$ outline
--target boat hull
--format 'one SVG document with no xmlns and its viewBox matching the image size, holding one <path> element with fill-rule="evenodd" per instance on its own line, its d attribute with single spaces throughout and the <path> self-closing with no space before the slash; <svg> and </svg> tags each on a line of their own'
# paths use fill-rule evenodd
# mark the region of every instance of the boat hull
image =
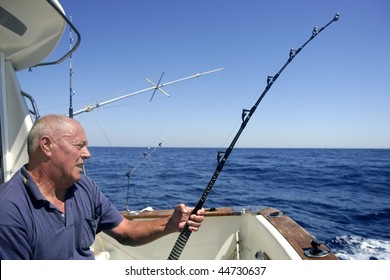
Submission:
<svg viewBox="0 0 390 280">
<path fill-rule="evenodd" d="M 322 244 L 320 248 L 328 254 L 322 257 L 310 257 L 305 254 L 305 250 L 312 250 L 311 242 L 315 238 L 290 218 L 274 208 L 266 208 L 254 213 L 245 209 L 240 212 L 236 212 L 231 208 L 219 208 L 208 210 L 205 219 L 199 232 L 193 233 L 187 243 L 180 257 L 181 260 L 252 260 L 261 259 L 284 260 L 333 260 L 338 258 L 326 247 Z M 172 234 L 143 246 L 131 247 L 122 245 L 104 233 L 100 233 L 95 240 L 93 247 L 98 258 L 107 258 L 115 260 L 126 260 L 130 259 L 141 260 L 163 260 L 167 258 L 176 241 L 178 234 Z M 129 215 L 123 213 L 126 219 L 153 219 L 165 217 L 171 214 L 173 210 L 162 210 Z"/>
</svg>

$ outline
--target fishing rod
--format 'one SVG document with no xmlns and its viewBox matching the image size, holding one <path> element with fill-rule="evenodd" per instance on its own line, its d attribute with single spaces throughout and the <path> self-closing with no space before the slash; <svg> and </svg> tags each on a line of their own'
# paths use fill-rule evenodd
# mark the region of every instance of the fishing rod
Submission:
<svg viewBox="0 0 390 280">
<path fill-rule="evenodd" d="M 144 151 L 143 156 L 135 165 L 126 175 L 128 178 L 127 194 L 126 199 L 126 212 L 129 212 L 128 202 L 129 198 L 130 180 L 130 179 L 132 175 L 142 164 L 145 160 L 150 159 L 151 155 L 159 148 L 162 147 L 162 144 L 165 139 L 162 139 L 160 143 L 149 153 L 145 152 Z"/>
<path fill-rule="evenodd" d="M 144 79 L 146 80 L 154 86 L 147 88 L 118 97 L 102 102 L 98 102 L 94 104 L 86 106 L 85 107 L 85 108 L 79 110 L 73 113 L 73 116 L 86 112 L 90 112 L 97 109 L 101 108 L 103 106 L 129 97 L 149 91 L 154 90 L 152 97 L 150 100 L 151 101 L 153 97 L 156 90 L 158 90 L 169 97 L 169 94 L 165 92 L 162 88 L 162 87 L 194 78 L 196 78 L 223 70 L 225 68 L 219 68 L 217 69 L 201 73 L 199 73 L 162 84 L 159 84 L 161 80 L 163 75 L 161 75 L 159 82 L 156 84 L 146 78 Z"/>
<path fill-rule="evenodd" d="M 275 75 L 267 77 L 267 84 L 264 90 L 254 105 L 250 110 L 246 109 L 242 109 L 242 123 L 230 145 L 224 152 L 218 151 L 218 164 L 214 173 L 211 178 L 200 199 L 190 215 L 195 214 L 202 208 L 209 194 L 225 164 L 236 143 L 251 117 L 266 94 L 284 70 L 289 64 L 303 48 L 321 32 L 331 24 L 339 19 L 339 13 L 336 13 L 332 20 L 320 29 L 316 25 L 314 28 L 311 36 L 302 46 L 297 49 L 291 49 L 289 53 L 289 57 L 287 61 Z M 191 234 L 187 223 L 182 230 L 167 260 L 178 260 Z"/>
<path fill-rule="evenodd" d="M 72 57 L 72 52 L 69 57 L 69 88 L 70 92 L 69 99 L 69 117 L 72 118 L 73 118 L 73 96 L 75 92 L 74 91 L 72 85 L 73 70 Z M 70 43 L 69 45 L 70 51 L 72 50 L 73 46 L 72 47 L 73 42 L 72 33 L 72 29 L 70 26 L 69 35 Z M 72 22 L 72 18 L 70 15 L 70 22 Z"/>
</svg>

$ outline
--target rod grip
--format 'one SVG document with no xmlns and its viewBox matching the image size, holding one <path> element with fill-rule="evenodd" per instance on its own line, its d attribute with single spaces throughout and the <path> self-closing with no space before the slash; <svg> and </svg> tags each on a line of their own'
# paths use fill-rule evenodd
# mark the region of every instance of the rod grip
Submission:
<svg viewBox="0 0 390 280">
<path fill-rule="evenodd" d="M 184 225 L 186 226 L 184 227 L 176 241 L 176 242 L 168 258 L 168 260 L 178 260 L 192 232 L 191 231 L 188 225 Z"/>
</svg>

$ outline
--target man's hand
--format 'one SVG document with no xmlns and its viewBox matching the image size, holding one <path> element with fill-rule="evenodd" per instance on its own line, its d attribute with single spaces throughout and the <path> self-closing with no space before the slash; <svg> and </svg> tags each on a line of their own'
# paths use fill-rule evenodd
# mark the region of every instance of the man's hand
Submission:
<svg viewBox="0 0 390 280">
<path fill-rule="evenodd" d="M 193 208 L 189 207 L 187 207 L 183 204 L 180 204 L 176 206 L 176 207 L 173 214 L 169 220 L 167 226 L 167 230 L 170 232 L 176 232 L 181 230 L 184 228 L 185 224 L 188 224 L 190 230 L 194 232 L 199 230 L 199 228 L 204 219 L 204 215 L 205 211 L 203 208 L 199 210 L 196 214 L 191 215 Z"/>
</svg>

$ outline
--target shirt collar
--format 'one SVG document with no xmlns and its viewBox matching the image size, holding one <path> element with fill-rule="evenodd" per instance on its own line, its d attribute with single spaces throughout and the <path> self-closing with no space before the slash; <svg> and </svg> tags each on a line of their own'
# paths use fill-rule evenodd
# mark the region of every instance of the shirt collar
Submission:
<svg viewBox="0 0 390 280">
<path fill-rule="evenodd" d="M 35 182 L 25 167 L 24 165 L 21 170 L 21 173 L 22 179 L 27 191 L 29 192 L 33 200 L 34 199 L 36 201 L 40 201 L 48 203 L 48 200 L 43 196 Z"/>
<path fill-rule="evenodd" d="M 54 208 L 56 207 L 50 205 L 52 204 L 43 196 L 35 182 L 29 173 L 25 166 L 24 165 L 21 169 L 21 175 L 22 179 L 27 191 L 30 193 L 31 197 L 34 201 L 43 203 L 47 206 Z M 74 194 L 76 187 L 73 183 L 72 187 L 67 190 L 66 196 L 66 200 L 70 199 Z"/>
</svg>

